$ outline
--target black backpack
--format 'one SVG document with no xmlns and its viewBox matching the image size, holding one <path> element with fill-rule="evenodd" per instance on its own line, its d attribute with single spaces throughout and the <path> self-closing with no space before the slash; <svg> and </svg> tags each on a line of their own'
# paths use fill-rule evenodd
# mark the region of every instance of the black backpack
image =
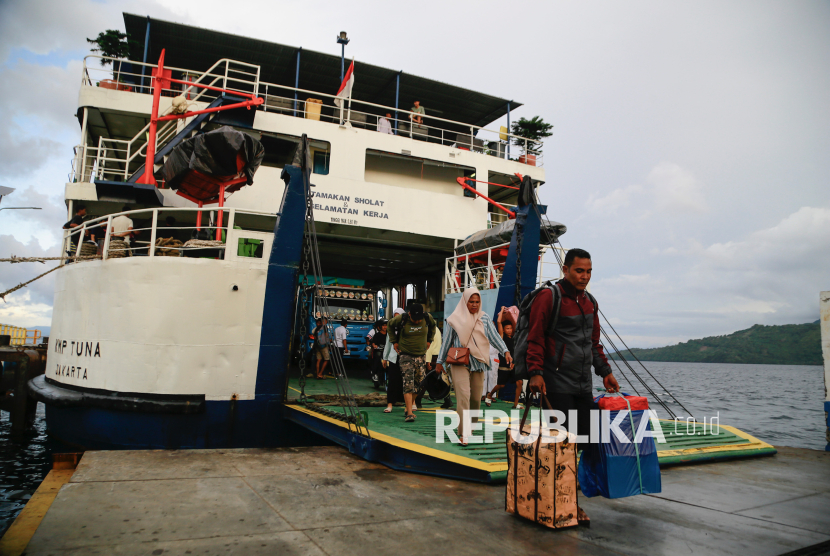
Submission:
<svg viewBox="0 0 830 556">
<path fill-rule="evenodd" d="M 528 373 L 526 357 L 527 357 L 528 337 L 530 322 L 531 307 L 538 293 L 545 289 L 550 289 L 552 293 L 553 317 L 549 324 L 547 334 L 551 334 L 554 330 L 558 321 L 561 304 L 561 293 L 558 286 L 549 281 L 528 294 L 523 298 L 519 307 L 519 314 L 513 336 L 514 344 L 514 351 L 512 355 L 514 363 L 514 380 L 528 380 L 530 377 Z"/>
<path fill-rule="evenodd" d="M 408 312 L 404 312 L 401 316 L 400 326 L 396 327 L 394 331 L 396 336 L 400 337 L 403 328 L 410 319 L 410 316 Z M 424 312 L 425 318 L 428 327 L 431 325 L 437 328 L 437 324 L 436 322 L 430 313 Z"/>
<path fill-rule="evenodd" d="M 553 316 L 546 332 L 546 336 L 552 335 L 557 325 L 561 306 L 561 292 L 558 286 L 549 281 L 538 288 L 529 293 L 522 301 L 519 308 L 519 314 L 514 333 L 514 353 L 512 354 L 514 362 L 514 374 L 515 380 L 526 380 L 530 378 L 527 367 L 527 356 L 529 325 L 532 304 L 537 294 L 545 288 L 549 288 L 552 292 Z M 587 296 L 594 306 L 595 313 L 597 309 L 597 303 L 593 295 L 586 291 Z"/>
</svg>

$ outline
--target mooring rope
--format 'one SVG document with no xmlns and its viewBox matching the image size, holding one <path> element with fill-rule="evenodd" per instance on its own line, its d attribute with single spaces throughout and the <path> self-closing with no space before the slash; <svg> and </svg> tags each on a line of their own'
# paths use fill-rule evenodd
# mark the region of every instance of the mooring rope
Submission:
<svg viewBox="0 0 830 556">
<path fill-rule="evenodd" d="M 58 260 L 62 261 L 71 260 L 85 260 L 101 258 L 100 255 L 89 256 L 55 257 L 18 257 L 12 254 L 10 258 L 0 259 L 0 262 L 22 263 L 27 262 L 39 262 L 44 263 L 47 261 Z"/>
<path fill-rule="evenodd" d="M 51 260 L 81 260 L 100 259 L 100 255 L 88 256 L 62 257 L 17 257 L 13 255 L 9 258 L 5 259 L 0 259 L 0 262 L 22 263 L 23 262 L 37 262 L 44 263 Z M 6 303 L 6 296 L 49 274 L 63 266 L 59 265 L 26 282 L 20 284 L 0 294 L 0 298 Z"/>
</svg>

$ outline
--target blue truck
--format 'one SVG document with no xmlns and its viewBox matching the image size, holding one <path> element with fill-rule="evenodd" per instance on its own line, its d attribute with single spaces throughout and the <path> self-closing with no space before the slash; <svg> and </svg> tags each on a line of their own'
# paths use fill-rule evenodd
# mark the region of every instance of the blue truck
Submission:
<svg viewBox="0 0 830 556">
<path fill-rule="evenodd" d="M 367 360 L 369 355 L 366 344 L 366 336 L 372 328 L 379 315 L 376 292 L 363 287 L 348 285 L 319 285 L 319 296 L 325 299 L 325 305 L 316 302 L 317 296 L 308 294 L 309 304 L 309 318 L 308 329 L 310 333 L 316 326 L 316 319 L 323 316 L 327 316 L 332 334 L 342 320 L 346 320 L 348 333 L 347 343 L 350 353 L 345 356 L 345 360 Z M 307 341 L 306 350 L 313 349 L 313 340 L 309 337 Z M 311 294 L 315 286 L 311 286 L 309 293 Z"/>
</svg>

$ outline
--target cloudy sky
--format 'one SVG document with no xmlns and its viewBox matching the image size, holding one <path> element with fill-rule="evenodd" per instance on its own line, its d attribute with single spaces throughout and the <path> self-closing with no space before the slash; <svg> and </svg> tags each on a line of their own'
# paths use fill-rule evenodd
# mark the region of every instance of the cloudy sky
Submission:
<svg viewBox="0 0 830 556">
<path fill-rule="evenodd" d="M 591 250 L 596 274 L 592 288 L 606 313 L 631 346 L 650 347 L 730 332 L 757 324 L 802 323 L 818 319 L 818 291 L 830 289 L 830 2 L 765 1 L 489 2 L 239 2 L 247 8 L 229 12 L 226 1 L 179 0 L 175 2 L 4 0 L 0 2 L 0 108 L 5 124 L 0 130 L 0 184 L 18 188 L 0 206 L 35 205 L 44 211 L 0 211 L 0 255 L 56 254 L 59 227 L 66 218 L 61 196 L 80 128 L 74 118 L 82 57 L 89 51 L 85 39 L 107 28 L 123 29 L 122 10 L 331 53 L 340 52 L 334 34 L 345 28 L 353 42 L 346 49 L 358 59 L 524 102 L 514 117 L 539 115 L 556 126 L 544 147 L 547 182 L 542 196 L 552 218 L 569 225 L 562 244 Z M 0 322 L 29 326 L 50 324 L 53 281 L 48 277 L 0 303 Z M 46 266 L 0 264 L 0 287 L 4 290 L 41 272 Z"/>
</svg>

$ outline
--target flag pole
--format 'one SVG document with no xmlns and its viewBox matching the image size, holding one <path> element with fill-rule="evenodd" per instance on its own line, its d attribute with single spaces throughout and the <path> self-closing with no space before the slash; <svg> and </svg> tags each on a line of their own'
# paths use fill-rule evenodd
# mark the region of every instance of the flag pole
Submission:
<svg viewBox="0 0 830 556">
<path fill-rule="evenodd" d="M 352 92 L 353 87 L 349 92 L 348 106 L 347 119 L 348 120 L 350 121 L 351 110 Z M 354 57 L 353 55 L 352 65 L 351 63 L 352 69 L 354 65 Z M 352 70 L 352 74 L 353 76 L 353 72 Z"/>
</svg>

